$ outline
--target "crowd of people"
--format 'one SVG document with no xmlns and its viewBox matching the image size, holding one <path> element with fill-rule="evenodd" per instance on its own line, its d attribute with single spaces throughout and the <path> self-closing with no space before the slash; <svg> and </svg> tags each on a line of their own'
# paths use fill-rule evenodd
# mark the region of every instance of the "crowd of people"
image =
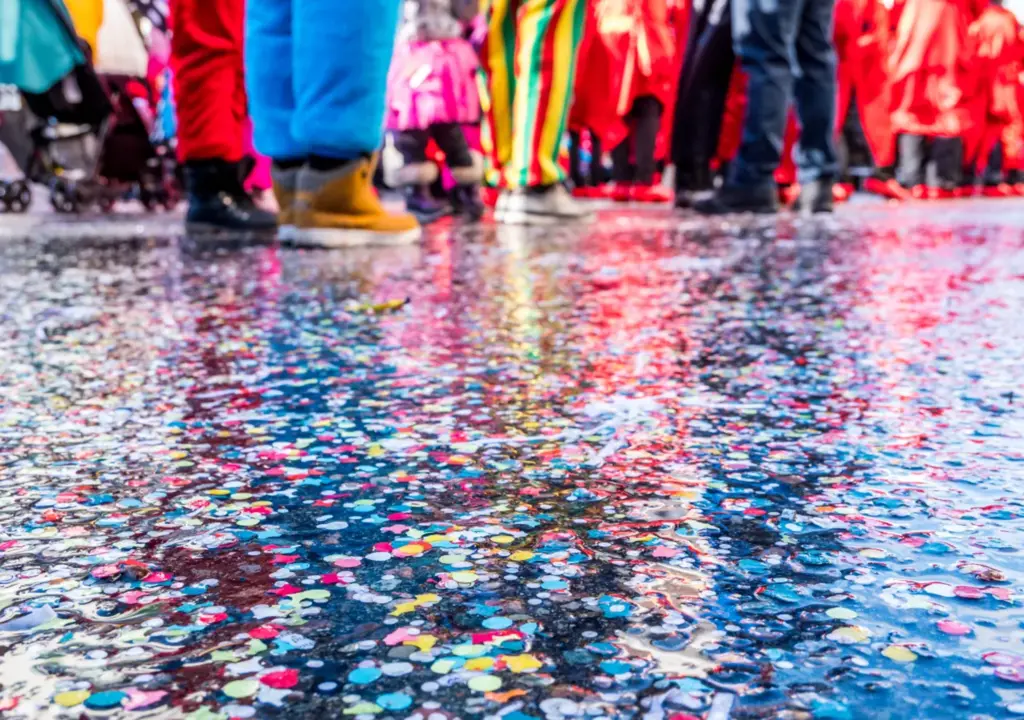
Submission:
<svg viewBox="0 0 1024 720">
<path fill-rule="evenodd" d="M 169 30 L 179 158 L 183 164 L 189 203 L 187 221 L 191 227 L 273 231 L 302 243 L 327 245 L 416 239 L 422 225 L 448 213 L 478 221 L 492 204 L 496 222 L 518 224 L 581 222 L 590 216 L 584 198 L 666 203 L 708 214 L 739 212 L 771 213 L 790 203 L 808 212 L 828 212 L 855 190 L 901 199 L 1024 194 L 1024 45 L 1017 17 L 998 0 L 394 0 L 171 0 Z M 252 141 L 270 169 L 272 200 L 260 203 L 245 182 Z M 86 45 L 95 42 L 97 21 L 82 10 L 94 0 L 64 0 Z M 388 211 L 376 189 L 382 184 L 402 189 L 406 211 Z"/>
</svg>

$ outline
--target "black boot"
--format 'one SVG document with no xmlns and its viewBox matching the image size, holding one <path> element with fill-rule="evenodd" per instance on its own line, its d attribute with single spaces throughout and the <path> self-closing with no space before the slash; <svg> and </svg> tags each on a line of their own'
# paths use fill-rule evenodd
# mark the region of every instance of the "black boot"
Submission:
<svg viewBox="0 0 1024 720">
<path fill-rule="evenodd" d="M 184 170 L 188 196 L 188 211 L 186 217 L 186 228 L 193 231 L 206 231 L 215 230 L 249 232 L 273 232 L 277 226 L 277 219 L 274 214 L 258 208 L 242 185 L 240 164 L 217 159 L 193 161 L 186 164 Z"/>
<path fill-rule="evenodd" d="M 693 206 L 698 213 L 706 215 L 720 215 L 738 213 L 773 214 L 779 210 L 777 192 L 774 182 L 766 185 L 750 186 L 724 185 L 720 188 L 709 198 L 695 202 Z"/>
<path fill-rule="evenodd" d="M 483 216 L 485 208 L 480 196 L 479 186 L 475 183 L 457 185 L 452 189 L 451 202 L 454 213 L 473 222 L 479 221 Z"/>
<path fill-rule="evenodd" d="M 431 223 L 448 214 L 449 210 L 445 205 L 432 197 L 428 186 L 423 185 L 407 186 L 405 191 L 406 209 L 411 214 L 423 225 Z"/>
</svg>

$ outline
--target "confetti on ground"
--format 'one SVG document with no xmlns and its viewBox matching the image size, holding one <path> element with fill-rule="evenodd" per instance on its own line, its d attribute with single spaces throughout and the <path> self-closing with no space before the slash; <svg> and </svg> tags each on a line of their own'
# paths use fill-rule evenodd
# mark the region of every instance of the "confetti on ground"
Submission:
<svg viewBox="0 0 1024 720">
<path fill-rule="evenodd" d="M 892 720 L 1024 716 L 1024 494 L 1024 419 L 1019 408 L 1024 256 L 1019 230 L 997 212 L 935 218 L 902 208 L 869 211 L 824 225 L 787 222 L 709 225 L 652 214 L 614 215 L 593 231 L 438 230 L 419 248 L 307 254 L 272 247 L 200 246 L 167 235 L 111 241 L 107 230 L 83 224 L 102 237 L 6 239 L 0 252 L 0 710 L 4 717 L 182 717 L 198 720 L 282 716 L 444 720 L 499 716 L 505 720 L 803 718 L 853 720 L 883 706 Z"/>
</svg>

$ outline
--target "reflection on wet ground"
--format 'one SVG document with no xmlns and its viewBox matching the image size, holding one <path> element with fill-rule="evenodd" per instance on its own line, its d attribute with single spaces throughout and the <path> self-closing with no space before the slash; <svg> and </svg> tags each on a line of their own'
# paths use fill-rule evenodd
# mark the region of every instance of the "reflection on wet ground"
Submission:
<svg viewBox="0 0 1024 720">
<path fill-rule="evenodd" d="M 9 232 L 0 247 L 0 703 L 4 717 L 310 717 L 711 720 L 731 718 L 996 718 L 1024 716 L 1022 368 L 1024 235 L 1011 203 L 960 205 L 956 211 L 867 210 L 827 221 L 703 224 L 656 215 L 606 216 L 595 229 L 534 232 L 437 227 L 423 248 L 324 253 L 227 244 L 206 247 L 175 236 L 172 224 Z"/>
</svg>

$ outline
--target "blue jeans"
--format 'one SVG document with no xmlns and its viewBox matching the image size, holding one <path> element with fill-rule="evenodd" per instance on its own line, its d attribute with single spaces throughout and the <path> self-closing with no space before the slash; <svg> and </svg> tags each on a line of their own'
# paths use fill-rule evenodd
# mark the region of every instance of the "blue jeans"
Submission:
<svg viewBox="0 0 1024 720">
<path fill-rule="evenodd" d="M 377 151 L 382 145 L 386 82 L 395 40 L 401 0 L 248 0 L 246 11 L 246 82 L 256 150 L 274 159 L 296 159 L 312 155 L 346 160 Z"/>
<path fill-rule="evenodd" d="M 735 186 L 755 186 L 772 184 L 774 172 L 780 162 L 789 105 L 794 99 L 801 128 L 801 135 L 797 152 L 797 164 L 801 182 L 836 176 L 838 168 L 834 137 L 837 95 L 836 62 L 833 40 L 833 13 L 835 0 L 732 0 L 732 31 L 735 50 L 748 77 L 748 100 L 741 145 L 728 183 Z"/>
</svg>

